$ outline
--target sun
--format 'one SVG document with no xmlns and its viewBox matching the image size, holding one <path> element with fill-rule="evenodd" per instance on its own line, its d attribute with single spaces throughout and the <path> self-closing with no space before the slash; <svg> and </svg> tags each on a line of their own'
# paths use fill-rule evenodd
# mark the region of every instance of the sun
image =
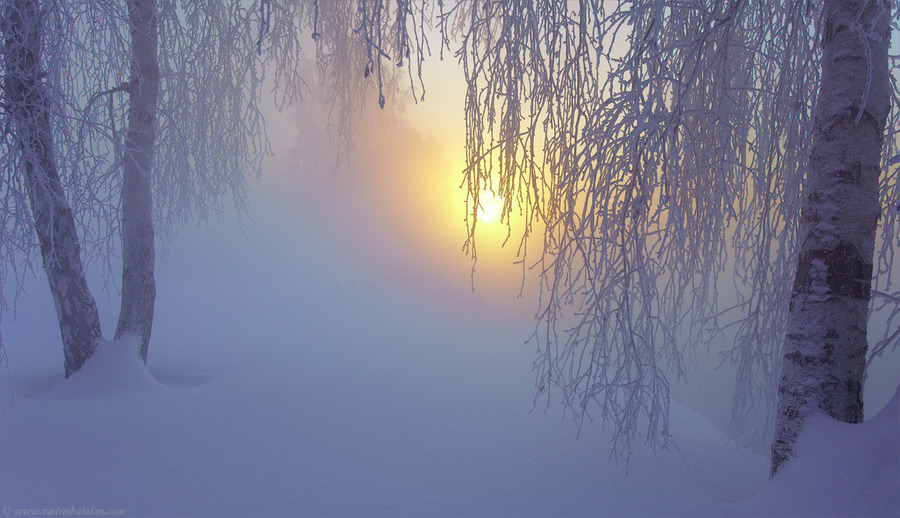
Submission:
<svg viewBox="0 0 900 518">
<path fill-rule="evenodd" d="M 500 220 L 503 208 L 503 198 L 489 191 L 482 191 L 479 195 L 479 206 L 477 214 L 479 222 L 492 223 Z"/>
</svg>

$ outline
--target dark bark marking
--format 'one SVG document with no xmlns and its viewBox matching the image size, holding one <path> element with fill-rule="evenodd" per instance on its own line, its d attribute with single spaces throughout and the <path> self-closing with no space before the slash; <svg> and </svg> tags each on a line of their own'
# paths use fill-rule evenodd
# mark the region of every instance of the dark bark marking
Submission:
<svg viewBox="0 0 900 518">
<path fill-rule="evenodd" d="M 837 172 L 838 179 L 842 183 L 857 185 L 861 181 L 862 175 L 862 166 L 860 162 L 857 162 L 855 168 L 850 168 L 842 169 Z"/>
<path fill-rule="evenodd" d="M 825 352 L 824 357 L 804 355 L 797 351 L 784 355 L 784 359 L 792 362 L 802 367 L 811 366 L 834 365 L 835 363 L 833 357 L 833 347 L 829 351 L 829 347 L 826 343 L 825 348 Z"/>
<path fill-rule="evenodd" d="M 840 297 L 848 297 L 861 300 L 869 300 L 871 288 L 872 263 L 863 259 L 854 247 L 848 244 L 843 244 L 832 250 L 823 249 L 811 250 L 802 254 L 798 260 L 798 266 L 793 291 L 794 295 L 811 293 L 812 278 L 810 274 L 812 261 L 819 260 L 828 266 L 827 277 L 827 284 L 830 295 Z"/>
</svg>

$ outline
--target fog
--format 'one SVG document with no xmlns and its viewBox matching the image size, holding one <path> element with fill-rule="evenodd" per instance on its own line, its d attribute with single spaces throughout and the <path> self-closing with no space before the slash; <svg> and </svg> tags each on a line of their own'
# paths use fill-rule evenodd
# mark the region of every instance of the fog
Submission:
<svg viewBox="0 0 900 518">
<path fill-rule="evenodd" d="M 529 241 L 529 254 L 523 258 L 519 245 L 522 223 L 514 215 L 511 230 L 505 221 L 480 222 L 476 240 L 478 259 L 473 262 L 470 250 L 466 250 L 465 189 L 462 185 L 464 162 L 463 80 L 460 69 L 448 60 L 426 62 L 426 100 L 417 100 L 402 87 L 381 111 L 371 91 L 365 108 L 359 115 L 354 135 L 356 147 L 348 162 L 336 169 L 333 164 L 340 159 L 330 147 L 328 107 L 322 103 L 315 85 L 306 100 L 284 113 L 268 110 L 274 152 L 259 182 L 251 184 L 251 222 L 247 236 L 251 241 L 265 235 L 285 247 L 290 241 L 305 258 L 317 257 L 344 284 L 366 285 L 372 289 L 399 288 L 436 301 L 452 299 L 487 305 L 501 313 L 514 316 L 521 328 L 515 337 L 524 342 L 532 332 L 537 302 L 537 273 L 532 267 L 539 256 L 540 236 Z M 672 380 L 673 397 L 722 427 L 727 427 L 734 388 L 734 370 L 722 364 L 720 351 L 729 348 L 731 336 L 727 331 L 711 350 L 696 350 L 688 380 Z M 871 365 L 864 395 L 866 408 L 875 413 L 887 404 L 900 381 L 900 350 L 889 351 Z M 878 340 L 887 329 L 886 314 L 876 312 L 870 324 L 870 342 Z M 725 308 L 734 297 L 726 291 L 718 293 Z M 719 289 L 730 289 L 730 282 L 722 282 Z"/>
<path fill-rule="evenodd" d="M 487 224 L 479 231 L 477 264 L 463 250 L 465 239 L 460 83 L 444 65 L 433 65 L 426 103 L 396 100 L 382 112 L 372 102 L 359 119 L 350 167 L 333 168 L 325 110 L 313 91 L 301 105 L 282 113 L 269 109 L 269 132 L 274 149 L 259 179 L 250 182 L 248 215 L 228 211 L 200 225 L 186 227 L 160 246 L 156 313 L 146 379 L 102 382 L 103 376 L 132 360 L 108 355 L 95 384 L 88 373 L 63 382 L 61 346 L 53 308 L 43 277 L 29 278 L 15 314 L 7 313 L 2 324 L 9 364 L 0 376 L 4 433 L 0 439 L 0 504 L 17 509 L 80 505 L 125 508 L 128 516 L 357 515 L 479 516 L 680 515 L 755 515 L 789 501 L 819 513 L 821 494 L 840 485 L 822 483 L 815 492 L 766 490 L 767 457 L 730 444 L 718 428 L 727 423 L 734 374 L 718 365 L 717 351 L 699 351 L 688 383 L 674 383 L 672 448 L 662 453 L 637 444 L 630 466 L 611 458 L 600 421 L 588 422 L 579 434 L 555 399 L 535 401 L 531 366 L 536 352 L 528 341 L 537 304 L 533 273 L 518 264 L 515 239 L 501 247 L 508 232 L 503 224 Z M 881 361 L 865 392 L 871 416 L 893 396 L 900 374 L 896 353 Z M 119 303 L 114 284 L 94 267 L 91 278 L 106 332 L 114 328 Z M 866 510 L 892 509 L 893 500 L 885 501 L 897 469 L 864 495 L 872 504 L 848 503 Z M 834 447 L 820 438 L 818 452 Z"/>
</svg>

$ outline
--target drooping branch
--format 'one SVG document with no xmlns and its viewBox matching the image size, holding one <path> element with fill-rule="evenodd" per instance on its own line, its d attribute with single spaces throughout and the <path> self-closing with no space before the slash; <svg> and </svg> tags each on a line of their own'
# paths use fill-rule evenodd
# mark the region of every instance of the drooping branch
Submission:
<svg viewBox="0 0 900 518">
<path fill-rule="evenodd" d="M 340 167 L 351 154 L 355 124 L 369 94 L 374 91 L 380 108 L 384 109 L 389 99 L 398 96 L 402 87 L 402 67 L 407 68 L 408 85 L 414 100 L 423 100 L 425 95 L 422 66 L 429 52 L 428 31 L 437 6 L 432 2 L 411 2 L 407 0 L 339 0 L 326 2 L 314 2 L 314 28 L 313 37 L 316 44 L 316 63 L 323 95 L 330 108 L 329 118 L 326 122 L 338 159 L 335 168 Z"/>
<path fill-rule="evenodd" d="M 568 6 L 538 0 L 527 2 L 459 2 L 441 19 L 447 35 L 462 27 L 458 54 L 467 78 L 466 112 L 469 248 L 474 257 L 479 195 L 490 190 L 505 197 L 504 215 L 520 210 L 526 222 L 522 241 L 541 235 L 537 255 L 527 259 L 541 274 L 535 365 L 539 394 L 555 387 L 580 421 L 594 413 L 615 424 L 624 452 L 641 427 L 645 436 L 664 438 L 669 376 L 683 376 L 697 347 L 728 339 L 734 344 L 723 352 L 737 373 L 732 433 L 736 436 L 759 423 L 755 443 L 766 444 L 775 402 L 774 392 L 797 248 L 798 215 L 811 138 L 811 106 L 816 102 L 819 3 L 804 1 L 595 2 L 586 0 Z M 897 210 L 884 215 L 884 243 L 897 243 Z M 896 196 L 896 176 L 882 183 L 881 196 Z"/>
</svg>

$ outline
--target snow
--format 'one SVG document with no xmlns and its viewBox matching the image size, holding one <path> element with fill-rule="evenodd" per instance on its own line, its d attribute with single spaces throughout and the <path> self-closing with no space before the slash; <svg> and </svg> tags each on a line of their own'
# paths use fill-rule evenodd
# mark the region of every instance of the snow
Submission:
<svg viewBox="0 0 900 518">
<path fill-rule="evenodd" d="M 828 266 L 825 262 L 818 259 L 813 259 L 810 263 L 809 274 L 811 279 L 808 299 L 812 301 L 826 301 L 830 299 L 830 288 L 828 282 Z"/>
<path fill-rule="evenodd" d="M 876 417 L 857 426 L 840 422 L 823 415 L 812 416 L 806 432 L 799 438 L 797 458 L 787 465 L 774 484 L 767 485 L 759 493 L 735 507 L 744 509 L 747 515 L 768 516 L 897 516 L 900 511 L 900 387 L 891 401 Z"/>
<path fill-rule="evenodd" d="M 140 342 L 137 336 L 128 336 L 116 341 L 102 340 L 89 362 L 67 380 L 59 379 L 49 380 L 44 390 L 32 391 L 29 396 L 49 400 L 80 400 L 107 397 L 127 397 L 134 393 L 153 390 L 159 387 L 159 383 L 149 372 L 139 357 Z"/>
<path fill-rule="evenodd" d="M 856 427 L 816 418 L 799 444 L 800 456 L 771 484 L 767 457 L 733 446 L 705 416 L 673 402 L 670 449 L 656 452 L 637 444 L 628 467 L 609 458 L 608 434 L 596 423 L 586 423 L 579 436 L 555 404 L 533 408 L 532 347 L 523 345 L 532 322 L 486 297 L 432 283 L 400 266 L 390 269 L 338 259 L 325 231 L 286 237 L 282 228 L 292 220 L 273 216 L 283 226 L 237 238 L 223 228 L 185 233 L 171 247 L 158 272 L 157 315 L 147 368 L 138 360 L 135 341 L 104 342 L 82 371 L 63 381 L 62 356 L 52 305 L 41 278 L 34 280 L 14 319 L 4 318 L 3 331 L 10 362 L 0 374 L 0 511 L 10 515 L 37 510 L 123 511 L 128 517 L 365 516 L 477 517 L 682 516 L 899 516 L 898 398 L 872 420 Z M 118 301 L 99 297 L 105 330 L 113 329 Z"/>
</svg>

